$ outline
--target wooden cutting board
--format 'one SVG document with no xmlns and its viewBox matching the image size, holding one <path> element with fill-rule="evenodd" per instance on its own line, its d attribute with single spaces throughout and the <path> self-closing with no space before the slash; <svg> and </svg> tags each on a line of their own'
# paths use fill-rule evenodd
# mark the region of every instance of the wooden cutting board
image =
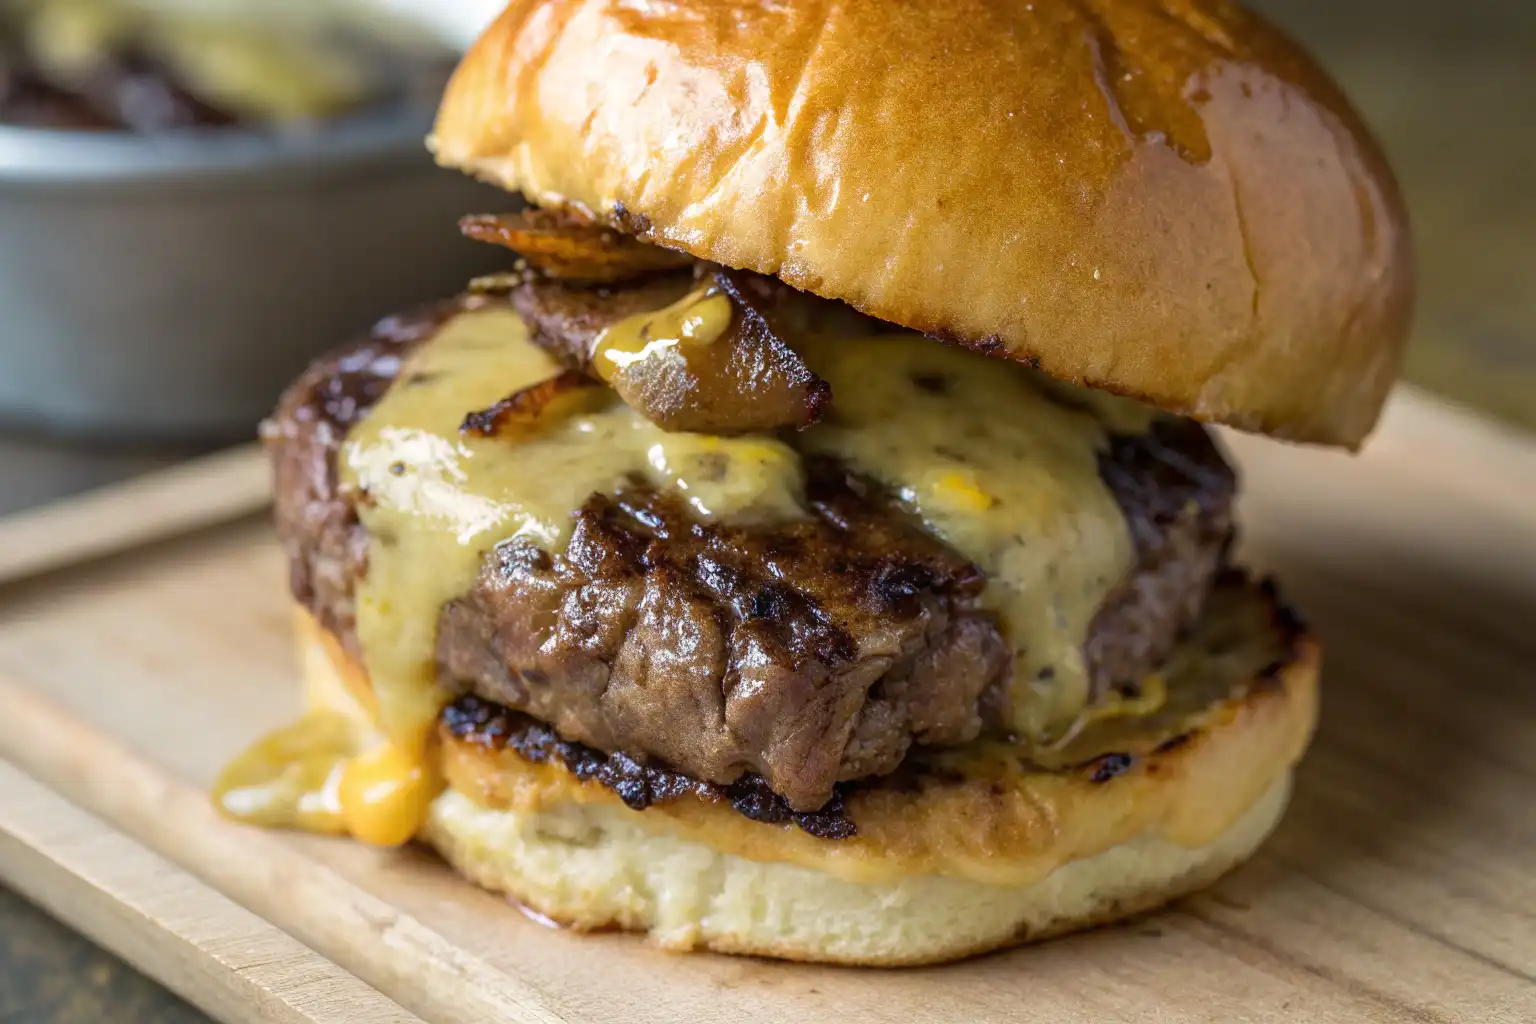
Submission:
<svg viewBox="0 0 1536 1024">
<path fill-rule="evenodd" d="M 541 926 L 416 851 L 383 852 L 335 841 L 251 831 L 217 820 L 201 794 L 226 756 L 298 709 L 283 561 L 263 520 L 264 475 L 254 452 L 235 452 L 0 525 L 0 659 L 0 789 L 0 876 L 224 1019 L 250 1021 L 628 1022 L 883 1021 L 1536 1021 L 1536 445 L 1406 392 L 1361 458 L 1230 436 L 1244 473 L 1245 557 L 1282 574 L 1290 593 L 1315 619 L 1326 645 L 1323 724 L 1284 823 L 1256 860 L 1207 893 L 1128 925 L 944 968 L 867 972 L 654 951 L 629 935 L 576 935 Z"/>
</svg>

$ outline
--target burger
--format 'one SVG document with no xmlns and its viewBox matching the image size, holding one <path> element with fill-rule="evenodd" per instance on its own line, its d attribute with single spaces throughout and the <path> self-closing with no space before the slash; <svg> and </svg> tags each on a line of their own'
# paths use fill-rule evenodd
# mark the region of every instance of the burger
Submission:
<svg viewBox="0 0 1536 1024">
<path fill-rule="evenodd" d="M 1319 645 L 1274 587 L 1233 562 L 1235 476 L 1208 424 L 1355 449 L 1373 426 L 1398 367 L 1412 295 L 1410 243 L 1399 192 L 1360 119 L 1326 77 L 1273 27 L 1221 0 L 720 0 L 699 3 L 517 0 L 469 51 L 448 87 L 430 144 L 438 160 L 509 192 L 504 209 L 465 217 L 464 233 L 508 249 L 506 271 L 437 306 L 394 317 L 309 367 L 265 425 L 311 713 L 237 758 L 217 785 L 218 804 L 241 821 L 351 835 L 369 844 L 427 843 L 471 880 L 567 926 L 642 931 L 661 946 L 875 966 L 940 962 L 1123 918 L 1206 885 L 1250 855 L 1277 823 L 1315 720 Z"/>
</svg>

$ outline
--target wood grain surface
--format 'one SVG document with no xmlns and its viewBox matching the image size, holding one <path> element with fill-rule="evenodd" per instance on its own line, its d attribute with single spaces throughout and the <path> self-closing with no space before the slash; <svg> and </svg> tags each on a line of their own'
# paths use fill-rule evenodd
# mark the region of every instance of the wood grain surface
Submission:
<svg viewBox="0 0 1536 1024">
<path fill-rule="evenodd" d="M 69 801 L 131 847 L 194 876 L 203 891 L 249 909 L 256 937 L 267 921 L 427 1021 L 900 1021 L 1536 1021 L 1536 821 L 1531 796 L 1536 740 L 1536 454 L 1520 440 L 1410 394 L 1398 398 L 1376 443 L 1358 458 L 1230 436 L 1245 477 L 1245 557 L 1277 572 L 1317 625 L 1326 645 L 1323 724 L 1286 820 L 1257 859 L 1208 892 L 1136 923 L 946 968 L 884 972 L 808 967 L 705 955 L 667 956 L 626 935 L 583 936 L 541 927 L 498 899 L 470 888 L 425 854 L 378 852 L 337 841 L 254 832 L 217 820 L 200 794 L 227 755 L 297 709 L 283 562 L 264 524 L 251 520 L 108 558 L 98 537 L 88 564 L 0 587 L 0 755 L 46 788 L 28 799 Z M 157 915 L 127 874 L 72 883 L 71 919 L 87 929 L 131 904 Z M 33 829 L 27 847 L 67 876 L 86 871 L 50 848 L 49 832 Z M 8 846 L 0 847 L 0 871 L 30 894 L 41 890 Z M 310 1020 L 395 1020 L 382 1010 L 337 1017 L 310 1010 Z M 215 929 L 216 945 L 237 959 L 241 941 Z M 208 956 L 191 934 L 177 963 Z M 144 956 L 143 967 L 174 981 L 171 967 Z M 163 929 L 186 936 L 186 921 L 170 915 Z"/>
<path fill-rule="evenodd" d="M 221 524 L 263 508 L 270 498 L 270 473 L 255 444 L 201 457 L 103 490 L 94 490 L 6 518 L 0 551 L 0 581 L 12 581 L 65 565 L 74 565 L 95 556 L 192 532 L 207 526 Z"/>
<path fill-rule="evenodd" d="M 354 1016 L 381 1024 L 420 1024 L 419 1019 L 292 938 L 93 816 L 83 812 L 10 765 L 0 762 L 0 873 L 54 914 L 148 973 L 164 979 L 170 987 L 205 1010 L 228 1021 L 297 1024 Z"/>
</svg>

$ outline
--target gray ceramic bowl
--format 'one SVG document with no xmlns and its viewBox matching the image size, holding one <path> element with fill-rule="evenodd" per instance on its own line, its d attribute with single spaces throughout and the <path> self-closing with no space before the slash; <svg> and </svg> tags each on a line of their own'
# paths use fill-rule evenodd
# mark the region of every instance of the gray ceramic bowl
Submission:
<svg viewBox="0 0 1536 1024">
<path fill-rule="evenodd" d="M 303 135 L 226 130 L 155 137 L 0 127 L 0 423 L 75 435 L 135 438 L 216 438 L 247 434 L 286 383 L 316 354 L 345 340 L 382 315 L 459 291 L 468 277 L 507 262 L 494 251 L 459 238 L 454 221 L 466 212 L 507 207 L 509 197 L 434 166 L 422 146 L 431 112 L 417 109 L 377 113 L 335 122 Z"/>
</svg>

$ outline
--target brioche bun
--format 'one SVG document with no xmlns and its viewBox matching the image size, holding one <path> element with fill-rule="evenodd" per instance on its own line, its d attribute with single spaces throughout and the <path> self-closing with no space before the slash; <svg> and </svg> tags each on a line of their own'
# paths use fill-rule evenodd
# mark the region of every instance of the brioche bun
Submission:
<svg viewBox="0 0 1536 1024">
<path fill-rule="evenodd" d="M 1399 190 L 1361 120 L 1318 67 L 1263 20 L 1218 0 L 1036 0 L 1031 4 L 965 0 L 786 0 L 617 5 L 598 0 L 515 0 L 469 52 L 447 90 L 432 141 L 438 160 L 550 207 L 570 207 L 656 243 L 768 275 L 898 324 L 1035 365 L 1064 380 L 1136 397 L 1173 413 L 1298 440 L 1356 447 L 1373 425 L 1399 365 L 1413 289 L 1409 234 Z"/>
<path fill-rule="evenodd" d="M 1147 734 L 1125 733 L 1126 762 L 1111 776 L 1091 764 L 1056 770 L 986 771 L 986 758 L 956 761 L 940 784 L 874 784 L 845 797 L 858 834 L 843 840 L 818 839 L 794 827 L 748 820 L 722 800 L 691 794 L 633 811 L 611 790 L 554 760 L 534 763 L 504 744 L 439 729 L 441 769 L 449 787 L 434 802 L 423 837 L 466 877 L 579 930 L 614 927 L 643 932 L 668 949 L 700 948 L 811 961 L 890 966 L 940 962 L 1121 919 L 1204 886 L 1249 856 L 1279 820 L 1287 801 L 1291 768 L 1306 746 L 1315 717 L 1318 647 L 1299 627 L 1285 626 L 1284 657 L 1250 678 L 1230 680 L 1216 700 L 1201 696 Z M 311 704 L 371 720 L 367 674 L 329 633 L 300 611 L 298 637 Z M 1274 636 L 1234 636 L 1229 628 L 1221 648 L 1274 640 Z"/>
</svg>

